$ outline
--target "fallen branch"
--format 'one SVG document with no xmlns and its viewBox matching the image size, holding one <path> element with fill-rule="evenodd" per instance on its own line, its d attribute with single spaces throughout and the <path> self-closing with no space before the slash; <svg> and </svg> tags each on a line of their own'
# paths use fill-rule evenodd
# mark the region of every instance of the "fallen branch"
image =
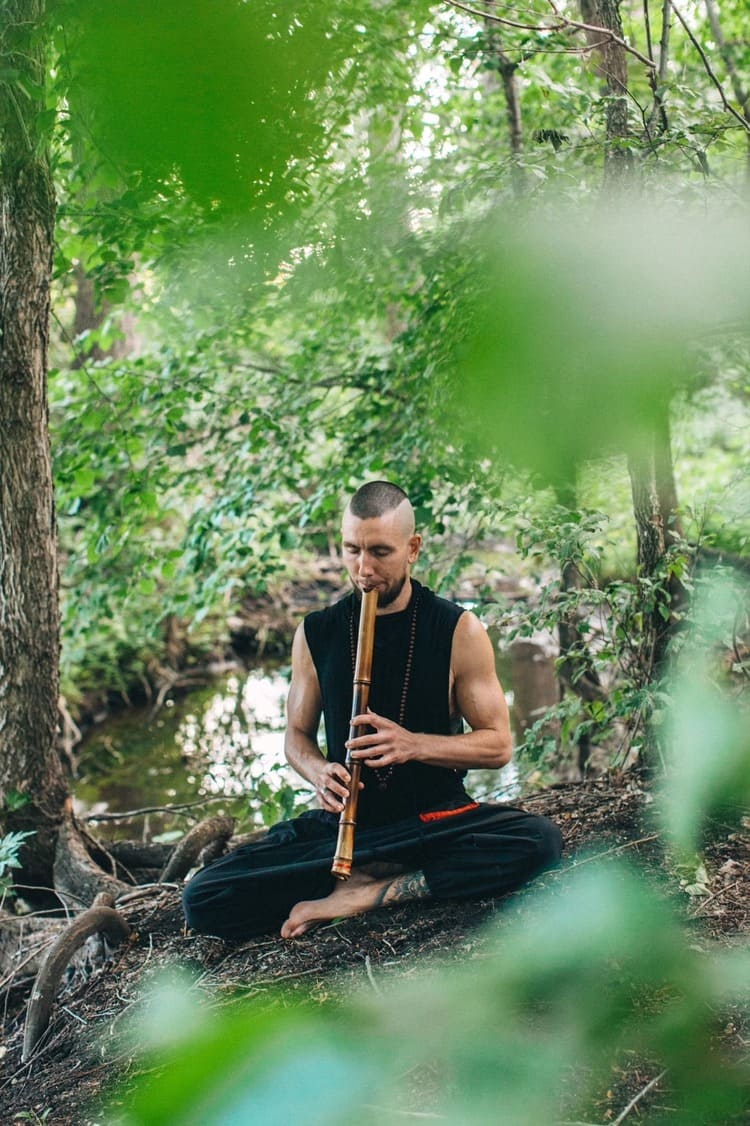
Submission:
<svg viewBox="0 0 750 1126">
<path fill-rule="evenodd" d="M 661 837 L 659 833 L 654 833 L 645 837 L 635 840 L 613 847 L 603 852 L 593 854 L 583 859 L 572 862 L 570 865 L 562 866 L 554 871 L 562 873 L 566 873 L 585 864 L 589 863 L 642 844 L 648 843 Z"/>
<path fill-rule="evenodd" d="M 704 909 L 708 904 L 724 894 L 741 882 L 739 878 L 723 886 L 696 905 L 696 909 L 687 916 L 692 919 L 703 917 Z"/>
<path fill-rule="evenodd" d="M 82 819 L 87 822 L 107 822 L 133 819 L 155 813 L 176 814 L 217 801 L 227 801 L 226 797 L 217 795 L 203 798 L 192 802 L 172 805 L 153 807 L 146 807 L 134 810 L 120 812 L 88 814 Z"/>
<path fill-rule="evenodd" d="M 80 915 L 60 936 L 49 949 L 36 977 L 27 1009 L 22 1056 L 22 1062 L 27 1061 L 48 1025 L 56 992 L 63 975 L 73 955 L 91 935 L 102 933 L 110 946 L 116 946 L 130 935 L 130 928 L 121 914 L 112 907 L 111 905 L 96 904 Z"/>
<path fill-rule="evenodd" d="M 666 1075 L 666 1070 L 664 1070 L 647 1084 L 630 1102 L 621 1113 L 614 1121 L 612 1126 L 619 1126 L 647 1093 L 658 1084 L 661 1079 Z"/>
<path fill-rule="evenodd" d="M 167 890 L 179 890 L 179 885 L 175 883 L 158 882 L 139 885 L 136 889 L 119 897 L 116 902 L 117 906 L 121 906 L 143 898 L 154 897 L 158 891 L 160 897 Z"/>
</svg>

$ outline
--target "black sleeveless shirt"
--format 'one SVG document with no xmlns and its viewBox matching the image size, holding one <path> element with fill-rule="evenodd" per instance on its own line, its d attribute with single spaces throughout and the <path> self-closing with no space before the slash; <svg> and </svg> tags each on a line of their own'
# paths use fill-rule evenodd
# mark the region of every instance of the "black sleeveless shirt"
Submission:
<svg viewBox="0 0 750 1126">
<path fill-rule="evenodd" d="M 403 726 L 413 732 L 441 735 L 458 734 L 463 725 L 451 721 L 449 693 L 451 648 L 454 631 L 463 608 L 438 596 L 412 579 L 412 598 L 406 610 L 376 617 L 370 706 L 374 712 L 398 722 L 403 708 Z M 309 614 L 304 621 L 305 636 L 318 676 L 322 697 L 328 758 L 338 762 L 345 762 L 353 695 L 353 664 L 361 605 L 354 592 L 327 609 Z M 391 775 L 362 766 L 364 789 L 359 796 L 358 823 L 365 825 L 379 825 L 434 809 L 454 808 L 470 801 L 462 782 L 466 772 L 409 761 L 394 768 Z M 411 631 L 414 627 L 414 651 L 405 697 L 404 688 Z"/>
</svg>

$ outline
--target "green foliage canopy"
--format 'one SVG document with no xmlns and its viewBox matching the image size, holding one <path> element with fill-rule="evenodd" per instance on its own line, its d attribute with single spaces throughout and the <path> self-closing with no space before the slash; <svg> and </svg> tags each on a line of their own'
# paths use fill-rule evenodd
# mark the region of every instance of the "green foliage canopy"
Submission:
<svg viewBox="0 0 750 1126">
<path fill-rule="evenodd" d="M 560 197 L 580 203 L 600 189 L 604 102 L 578 32 L 494 27 L 431 3 L 380 5 L 351 0 L 325 16 L 303 0 L 280 16 L 270 4 L 190 5 L 187 19 L 172 6 L 59 2 L 51 7 L 57 55 L 53 93 L 64 108 L 53 143 L 60 191 L 59 318 L 66 333 L 80 302 L 80 275 L 94 284 L 95 323 L 79 336 L 74 362 L 65 336 L 57 343 L 52 398 L 65 574 L 66 666 L 95 680 L 158 650 L 160 624 L 169 612 L 192 622 L 223 610 L 248 587 L 260 590 L 299 547 L 327 548 L 335 533 L 340 496 L 368 475 L 397 476 L 412 492 L 434 549 L 427 565 L 461 556 L 461 545 L 511 530 L 507 510 L 527 485 L 517 466 L 567 481 L 581 460 L 630 444 L 695 364 L 694 339 L 726 335 L 746 309 L 743 237 L 723 228 L 674 223 L 665 204 L 732 200 L 745 137 L 719 103 L 690 40 L 673 35 L 665 75 L 670 127 L 656 134 L 631 114 L 630 146 L 638 153 L 649 203 L 636 215 L 559 209 Z M 520 155 L 510 147 L 502 66 L 514 66 L 525 131 Z M 643 107 L 651 94 L 641 62 L 630 59 L 633 96 Z M 517 206 L 519 168 L 534 222 Z M 627 34 L 642 47 L 643 27 L 634 13 Z M 133 339 L 117 340 L 123 313 Z M 528 23 L 549 19 L 543 4 Z"/>
</svg>

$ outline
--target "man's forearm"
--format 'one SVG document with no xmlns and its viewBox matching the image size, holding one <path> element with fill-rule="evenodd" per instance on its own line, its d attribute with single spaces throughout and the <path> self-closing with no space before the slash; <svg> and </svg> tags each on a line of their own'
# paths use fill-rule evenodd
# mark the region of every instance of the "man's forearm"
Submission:
<svg viewBox="0 0 750 1126">
<path fill-rule="evenodd" d="M 318 746 L 316 741 L 302 732 L 288 732 L 285 739 L 284 751 L 288 763 L 300 776 L 313 785 L 317 785 L 321 773 L 327 761 Z"/>
<path fill-rule="evenodd" d="M 365 715 L 357 717 L 351 722 L 359 724 L 369 723 L 372 730 L 363 736 L 358 736 L 347 743 L 353 757 L 376 769 L 412 761 L 416 761 L 448 769 L 497 769 L 508 763 L 512 755 L 511 729 L 506 725 L 479 727 L 461 735 L 445 735 L 411 732 L 390 720 L 370 711 Z"/>
<path fill-rule="evenodd" d="M 427 764 L 452 769 L 497 769 L 507 764 L 512 758 L 512 745 L 510 737 L 492 729 L 486 730 L 480 729 L 457 735 L 436 735 L 421 733 L 415 734 L 414 759 Z"/>
<path fill-rule="evenodd" d="M 315 739 L 303 731 L 296 729 L 288 729 L 285 744 L 285 754 L 288 762 L 297 773 L 314 787 L 319 804 L 325 810 L 332 813 L 340 814 L 348 797 L 351 777 L 345 765 L 328 759 L 322 754 Z"/>
</svg>

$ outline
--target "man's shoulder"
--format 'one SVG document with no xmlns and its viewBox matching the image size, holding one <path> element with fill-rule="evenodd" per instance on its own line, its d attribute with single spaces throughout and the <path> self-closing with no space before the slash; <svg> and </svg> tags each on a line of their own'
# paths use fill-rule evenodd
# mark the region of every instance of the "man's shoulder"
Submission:
<svg viewBox="0 0 750 1126">
<path fill-rule="evenodd" d="M 303 619 L 303 625 L 306 635 L 312 632 L 326 629 L 336 625 L 341 620 L 347 620 L 351 612 L 350 608 L 352 595 L 348 594 L 329 605 L 309 612 Z"/>
<path fill-rule="evenodd" d="M 329 606 L 310 612 L 304 617 L 302 625 L 306 642 L 314 663 L 320 675 L 322 664 L 339 661 L 341 653 L 346 652 L 348 661 L 348 645 L 342 644 L 349 633 L 349 624 L 352 612 L 351 605 L 353 595 L 348 595 Z"/>
<path fill-rule="evenodd" d="M 437 594 L 429 588 L 420 585 L 420 601 L 428 608 L 438 615 L 447 617 L 448 619 L 456 620 L 466 611 L 466 607 L 452 600 Z"/>
<path fill-rule="evenodd" d="M 420 607 L 417 614 L 426 624 L 425 637 L 432 637 L 433 641 L 440 639 L 447 641 L 451 639 L 460 618 L 465 612 L 465 608 L 452 600 L 437 594 L 426 587 L 421 587 L 419 593 Z"/>
</svg>

